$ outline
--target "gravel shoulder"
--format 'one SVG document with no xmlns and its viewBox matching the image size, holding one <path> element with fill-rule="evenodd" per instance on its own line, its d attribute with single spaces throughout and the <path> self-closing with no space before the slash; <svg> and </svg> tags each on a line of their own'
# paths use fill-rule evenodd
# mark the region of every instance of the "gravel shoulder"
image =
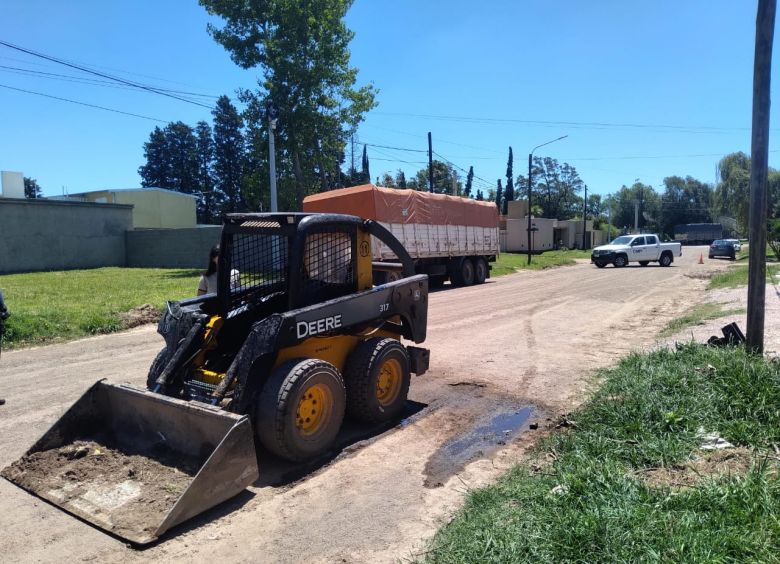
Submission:
<svg viewBox="0 0 780 564">
<path fill-rule="evenodd" d="M 670 269 L 657 266 L 597 269 L 587 263 L 543 271 L 526 271 L 492 280 L 483 286 L 439 291 L 431 293 L 427 345 L 431 350 L 431 372 L 413 380 L 409 398 L 421 409 L 398 426 L 348 445 L 333 461 L 304 475 L 272 485 L 262 479 L 265 467 L 261 459 L 261 480 L 241 496 L 179 528 L 149 549 L 138 551 L 1 480 L 0 493 L 13 512 L 0 513 L 0 550 L 8 561 L 58 562 L 62 559 L 109 562 L 221 559 L 227 561 L 391 562 L 419 555 L 439 526 L 451 518 L 470 489 L 493 481 L 521 457 L 550 423 L 585 400 L 596 369 L 610 365 L 631 350 L 657 346 L 657 331 L 705 296 L 705 274 L 725 267 L 718 264 L 698 265 L 699 249 L 690 248 Z M 0 362 L 0 394 L 9 400 L 0 410 L 0 466 L 6 466 L 21 455 L 97 378 L 143 386 L 147 368 L 163 342 L 150 325 L 125 332 L 53 346 L 4 353 Z M 529 405 L 534 410 L 525 423 L 498 441 L 480 435 L 495 416 L 518 414 Z M 473 435 L 494 447 L 461 458 L 452 445 Z M 452 461 L 443 472 L 439 463 L 435 480 L 430 477 L 432 461 Z M 539 431 L 528 430 L 528 423 L 538 423 Z"/>
</svg>

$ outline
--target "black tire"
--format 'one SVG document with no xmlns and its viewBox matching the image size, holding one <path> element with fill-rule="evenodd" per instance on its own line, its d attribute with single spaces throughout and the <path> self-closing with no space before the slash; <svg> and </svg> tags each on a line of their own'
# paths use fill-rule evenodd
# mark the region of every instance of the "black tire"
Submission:
<svg viewBox="0 0 780 564">
<path fill-rule="evenodd" d="M 650 261 L 639 261 L 640 266 L 645 267 L 649 265 Z"/>
<path fill-rule="evenodd" d="M 300 462 L 313 458 L 327 451 L 334 441 L 341 427 L 345 411 L 346 397 L 343 380 L 339 372 L 331 363 L 318 359 L 299 358 L 285 362 L 275 369 L 261 391 L 255 414 L 255 429 L 258 440 L 271 452 L 289 461 Z"/>
<path fill-rule="evenodd" d="M 598 268 L 604 268 L 606 265 L 606 263 L 602 261 L 594 261 L 595 266 Z"/>
<path fill-rule="evenodd" d="M 659 260 L 659 262 L 660 266 L 665 267 L 669 267 L 672 263 L 672 255 L 668 252 L 663 252 Z"/>
<path fill-rule="evenodd" d="M 621 268 L 626 266 L 628 262 L 626 256 L 624 255 L 617 255 L 613 260 L 613 265 L 617 268 Z"/>
<path fill-rule="evenodd" d="M 438 275 L 429 276 L 429 288 L 434 289 L 442 288 L 447 279 L 447 276 Z"/>
<path fill-rule="evenodd" d="M 160 374 L 167 364 L 170 359 L 170 354 L 167 347 L 165 347 L 160 351 L 158 352 L 150 367 L 147 378 L 147 389 L 152 390 L 153 391 L 156 386 L 156 381 Z"/>
<path fill-rule="evenodd" d="M 347 360 L 344 375 L 347 397 L 347 413 L 356 419 L 373 423 L 389 421 L 399 416 L 406 404 L 410 382 L 409 358 L 406 348 L 396 339 L 379 337 L 366 340 L 358 345 Z"/>
<path fill-rule="evenodd" d="M 715 258 L 713 257 L 715 256 L 710 254 L 708 258 L 711 259 Z"/>
<path fill-rule="evenodd" d="M 454 275 L 452 278 L 456 285 L 461 286 L 471 286 L 474 282 L 474 264 L 469 258 L 462 258 L 456 267 Z"/>
<path fill-rule="evenodd" d="M 474 261 L 474 284 L 483 284 L 488 277 L 489 270 L 488 269 L 488 265 L 484 258 L 478 256 Z"/>
</svg>

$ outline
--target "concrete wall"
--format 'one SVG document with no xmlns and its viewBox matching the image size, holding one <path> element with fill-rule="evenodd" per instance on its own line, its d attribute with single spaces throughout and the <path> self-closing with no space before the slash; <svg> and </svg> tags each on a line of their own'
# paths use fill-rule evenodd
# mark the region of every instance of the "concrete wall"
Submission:
<svg viewBox="0 0 780 564">
<path fill-rule="evenodd" d="M 5 171 L 0 171 L 0 197 L 11 198 L 25 198 L 23 174 L 21 172 Z"/>
<path fill-rule="evenodd" d="M 219 243 L 221 226 L 203 226 L 195 228 L 173 229 L 153 229 L 128 231 L 126 236 L 127 258 L 127 267 L 137 267 L 188 268 L 206 269 L 209 251 L 211 247 Z"/>
<path fill-rule="evenodd" d="M 528 213 L 528 204 L 527 200 L 515 200 L 507 203 L 507 219 L 521 219 L 527 217 Z"/>
<path fill-rule="evenodd" d="M 182 228 L 193 228 L 197 226 L 196 213 L 196 198 L 191 195 L 160 189 L 149 188 L 145 189 L 113 190 L 102 190 L 75 194 L 69 198 L 87 202 L 126 204 L 134 206 L 133 213 L 133 227 L 137 229 Z"/>
<path fill-rule="evenodd" d="M 125 232 L 132 226 L 132 206 L 58 201 L 39 199 L 2 199 L 0 201 L 0 273 L 90 268 L 105 266 L 124 266 L 126 262 Z"/>
<path fill-rule="evenodd" d="M 527 219 L 508 219 L 506 233 L 506 250 L 510 252 L 528 251 L 528 237 L 527 235 L 528 223 Z M 531 251 L 544 251 L 553 249 L 553 230 L 557 220 L 542 218 L 532 218 L 532 225 L 538 230 L 534 232 L 531 239 L 533 247 Z"/>
</svg>

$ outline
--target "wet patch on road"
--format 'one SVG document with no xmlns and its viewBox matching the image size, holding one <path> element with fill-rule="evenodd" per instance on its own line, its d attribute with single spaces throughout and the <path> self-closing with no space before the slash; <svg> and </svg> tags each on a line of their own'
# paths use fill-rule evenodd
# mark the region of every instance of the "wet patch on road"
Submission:
<svg viewBox="0 0 780 564">
<path fill-rule="evenodd" d="M 465 467 L 468 463 L 481 458 L 487 458 L 528 430 L 530 420 L 539 416 L 539 411 L 536 407 L 528 405 L 518 408 L 499 407 L 493 410 L 491 415 L 474 421 L 474 426 L 453 437 L 438 449 L 429 459 L 425 468 L 425 486 L 429 488 L 442 486 L 447 480 Z"/>
</svg>

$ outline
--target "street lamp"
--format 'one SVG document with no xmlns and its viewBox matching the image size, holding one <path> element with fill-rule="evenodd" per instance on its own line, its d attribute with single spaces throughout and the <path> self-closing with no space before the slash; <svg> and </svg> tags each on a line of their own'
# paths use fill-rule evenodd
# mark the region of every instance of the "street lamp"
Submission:
<svg viewBox="0 0 780 564">
<path fill-rule="evenodd" d="M 279 116 L 279 111 L 272 101 L 269 100 L 266 104 L 266 115 L 268 119 L 269 149 L 270 182 L 271 198 L 271 212 L 278 212 L 277 197 L 276 170 L 275 161 L 275 138 L 274 134 Z"/>
<path fill-rule="evenodd" d="M 532 222 L 531 218 L 532 196 L 532 192 L 531 188 L 532 184 L 532 156 L 536 149 L 568 137 L 568 135 L 563 136 L 552 140 L 537 146 L 532 149 L 528 156 L 528 184 L 527 188 L 528 210 L 527 209 L 528 216 L 527 241 L 528 245 L 527 256 L 527 264 L 531 265 L 531 253 L 532 251 L 531 246 Z"/>
</svg>

